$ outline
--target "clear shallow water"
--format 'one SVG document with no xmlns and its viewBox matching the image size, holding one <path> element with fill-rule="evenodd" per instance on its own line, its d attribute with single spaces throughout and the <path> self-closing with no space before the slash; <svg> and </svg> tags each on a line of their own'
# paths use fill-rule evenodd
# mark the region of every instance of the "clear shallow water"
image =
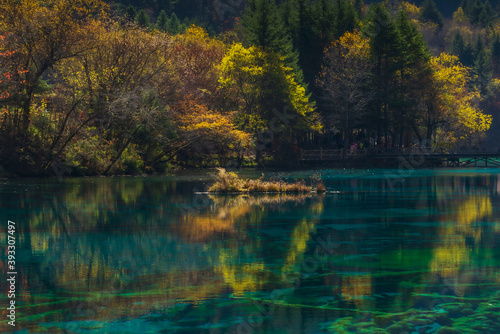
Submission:
<svg viewBox="0 0 500 334">
<path fill-rule="evenodd" d="M 0 236 L 2 277 L 1 282 L 1 332 L 15 332 L 7 324 L 7 220 L 16 221 L 17 311 L 15 329 L 20 333 L 344 333 L 450 333 L 500 333 L 500 211 L 500 169 L 459 169 L 410 171 L 385 170 L 367 171 L 324 170 L 320 172 L 329 191 L 341 191 L 324 195 L 250 196 L 219 196 L 195 195 L 194 191 L 203 191 L 210 180 L 206 172 L 182 173 L 161 178 L 101 178 L 53 180 L 5 180 L 0 183 Z M 308 178 L 319 171 L 302 171 L 286 173 L 266 173 L 266 176 L 290 180 Z M 245 175 L 258 177 L 261 173 L 245 171 Z"/>
</svg>

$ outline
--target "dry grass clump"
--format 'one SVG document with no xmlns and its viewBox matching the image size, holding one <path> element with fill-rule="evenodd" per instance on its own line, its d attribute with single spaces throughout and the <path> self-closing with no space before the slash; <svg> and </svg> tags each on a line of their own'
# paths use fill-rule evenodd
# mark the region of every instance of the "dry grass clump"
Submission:
<svg viewBox="0 0 500 334">
<path fill-rule="evenodd" d="M 326 188 L 323 182 L 320 182 L 316 184 L 316 192 L 319 193 L 324 193 L 326 192 Z"/>
<path fill-rule="evenodd" d="M 228 172 L 223 168 L 217 168 L 218 170 L 217 178 L 215 182 L 208 190 L 210 192 L 223 192 L 227 193 L 232 192 L 242 192 L 242 181 L 236 174 L 232 172 Z"/>
<path fill-rule="evenodd" d="M 321 179 L 321 175 L 317 173 L 317 174 L 312 175 L 311 179 L 313 183 L 315 183 L 316 184 L 315 189 L 317 193 L 326 193 L 326 188 L 322 180 Z"/>
<path fill-rule="evenodd" d="M 228 172 L 222 168 L 218 168 L 218 172 L 216 180 L 212 186 L 207 190 L 211 192 L 230 193 L 234 192 L 249 193 L 309 193 L 312 191 L 312 187 L 307 186 L 304 182 L 286 183 L 282 181 L 264 181 L 262 178 L 257 180 L 242 180 L 234 172 Z"/>
</svg>

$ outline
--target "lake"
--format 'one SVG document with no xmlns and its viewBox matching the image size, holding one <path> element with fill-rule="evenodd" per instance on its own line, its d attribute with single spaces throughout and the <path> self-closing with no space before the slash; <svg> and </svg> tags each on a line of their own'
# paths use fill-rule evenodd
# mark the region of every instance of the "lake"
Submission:
<svg viewBox="0 0 500 334">
<path fill-rule="evenodd" d="M 200 195 L 212 181 L 208 171 L 185 171 L 162 177 L 92 178 L 40 180 L 34 179 L 1 180 L 0 187 L 2 267 L 0 332 L 35 333 L 238 333 L 500 333 L 500 169 L 433 170 L 311 170 L 280 173 L 267 171 L 264 176 L 288 180 L 308 180 L 315 174 L 320 174 L 329 192 L 323 195 Z M 15 244 L 15 296 L 9 298 L 8 235 Z M 9 304 L 15 300 L 15 327 L 9 325 Z M 242 176 L 259 177 L 261 172 L 245 171 Z"/>
</svg>

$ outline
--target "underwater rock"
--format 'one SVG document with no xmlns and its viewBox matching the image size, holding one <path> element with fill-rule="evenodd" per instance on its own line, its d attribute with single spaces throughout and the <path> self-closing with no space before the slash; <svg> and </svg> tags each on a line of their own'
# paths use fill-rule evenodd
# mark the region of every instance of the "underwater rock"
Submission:
<svg viewBox="0 0 500 334">
<path fill-rule="evenodd" d="M 440 304 L 439 307 L 447 312 L 448 312 L 448 316 L 451 318 L 458 318 L 464 315 L 463 312 L 466 309 L 471 309 L 472 305 L 469 303 L 461 303 L 455 302 L 457 303 L 450 303 Z"/>
<path fill-rule="evenodd" d="M 435 317 L 432 315 L 424 314 L 421 314 L 417 315 L 411 316 L 405 321 L 407 322 L 412 326 L 410 327 L 421 326 L 425 326 L 434 323 Z"/>
<path fill-rule="evenodd" d="M 364 329 L 368 328 L 372 328 L 376 327 L 375 323 L 373 321 L 371 322 L 363 322 L 355 324 L 356 329 L 357 328 Z"/>
<path fill-rule="evenodd" d="M 453 325 L 453 320 L 448 317 L 447 314 L 440 314 L 436 316 L 435 322 L 442 326 L 449 326 Z"/>
<path fill-rule="evenodd" d="M 400 324 L 395 324 L 388 327 L 387 330 L 390 334 L 398 334 L 403 333 L 408 331 L 408 327 L 406 327 Z"/>
<path fill-rule="evenodd" d="M 500 303 L 497 301 L 489 301 L 491 302 L 480 303 L 478 306 L 477 311 L 480 312 L 500 312 Z"/>
<path fill-rule="evenodd" d="M 391 325 L 400 320 L 400 318 L 398 317 L 384 315 L 382 316 L 375 316 L 374 321 L 375 324 L 380 327 L 385 328 Z"/>
<path fill-rule="evenodd" d="M 435 333 L 440 334 L 459 334 L 463 332 L 459 330 L 451 327 L 442 327 Z"/>
<path fill-rule="evenodd" d="M 463 315 L 466 316 L 474 314 L 474 311 L 472 309 L 468 308 L 467 309 L 463 309 L 462 312 Z"/>
</svg>

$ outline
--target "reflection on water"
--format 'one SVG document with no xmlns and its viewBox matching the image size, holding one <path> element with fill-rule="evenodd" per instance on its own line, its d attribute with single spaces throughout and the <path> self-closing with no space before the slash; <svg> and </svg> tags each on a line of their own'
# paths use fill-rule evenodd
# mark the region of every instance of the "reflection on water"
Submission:
<svg viewBox="0 0 500 334">
<path fill-rule="evenodd" d="M 18 224 L 17 241 L 18 290 L 16 294 L 17 328 L 29 333 L 318 333 L 365 332 L 369 333 L 436 332 L 442 327 L 456 327 L 462 332 L 494 333 L 498 331 L 496 306 L 500 311 L 500 296 L 496 293 L 500 285 L 498 238 L 500 231 L 498 206 L 500 186 L 500 174 L 494 170 L 464 172 L 422 171 L 393 181 L 386 171 L 368 172 L 324 171 L 323 175 L 327 188 L 341 193 L 297 195 L 218 196 L 196 195 L 193 191 L 203 188 L 207 179 L 195 180 L 175 177 L 155 178 L 68 179 L 63 181 L 5 181 L 0 187 L 1 221 L 14 220 Z M 312 171 L 279 175 L 285 178 L 308 178 Z M 7 309 L 1 307 L 2 333 L 10 329 L 6 323 Z M 1 229 L 0 246 L 6 250 L 6 229 Z M 2 267 L 6 273 L 6 253 L 2 252 Z M 7 295 L 0 295 L 1 305 L 7 305 Z M 1 290 L 7 292 L 7 283 L 2 279 Z"/>
</svg>

